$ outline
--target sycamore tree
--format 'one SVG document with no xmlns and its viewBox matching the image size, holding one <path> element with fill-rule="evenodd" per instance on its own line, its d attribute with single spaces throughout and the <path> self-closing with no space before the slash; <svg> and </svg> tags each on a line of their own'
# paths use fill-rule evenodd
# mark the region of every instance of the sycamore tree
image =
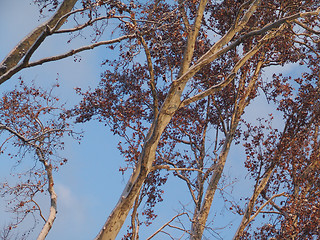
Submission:
<svg viewBox="0 0 320 240">
<path fill-rule="evenodd" d="M 320 34 L 319 23 L 320 3 L 316 1 L 275 0 L 223 1 L 197 0 L 160 1 L 104 1 L 104 0 L 34 1 L 39 4 L 41 12 L 51 10 L 53 16 L 46 22 L 36 28 L 15 47 L 0 64 L 0 83 L 14 80 L 15 74 L 23 69 L 66 58 L 103 45 L 112 53 L 104 59 L 100 83 L 96 89 L 87 91 L 76 89 L 83 100 L 64 114 L 78 123 L 96 120 L 104 123 L 111 132 L 122 138 L 118 148 L 125 161 L 121 171 L 131 175 L 116 205 L 95 239 L 115 239 L 129 214 L 131 225 L 123 239 L 139 239 L 139 231 L 146 231 L 145 225 L 150 225 L 160 213 L 155 212 L 154 206 L 163 199 L 167 180 L 169 175 L 184 181 L 191 200 L 190 204 L 154 233 L 150 233 L 149 240 L 171 227 L 178 231 L 167 233 L 172 238 L 200 239 L 214 228 L 215 223 L 209 222 L 210 210 L 219 207 L 214 204 L 214 196 L 226 185 L 223 175 L 229 152 L 236 143 L 242 146 L 247 158 L 239 159 L 248 171 L 254 187 L 249 196 L 243 196 L 242 202 L 226 197 L 230 212 L 239 215 L 241 219 L 233 239 L 313 239 L 319 235 L 320 214 L 319 191 L 319 75 Z M 47 38 L 69 33 L 73 39 L 84 31 L 90 31 L 92 43 L 65 53 L 34 60 L 32 56 Z M 266 118 L 260 118 L 256 121 L 246 118 L 245 109 L 262 93 L 275 110 Z M 267 78 L 262 74 L 272 66 L 283 67 L 292 64 L 301 70 L 291 75 L 275 74 Z M 282 116 L 277 128 L 273 124 L 275 113 Z M 19 138 L 20 132 L 10 132 L 28 145 L 31 140 Z M 171 224 L 180 218 L 180 227 Z M 65 27 L 64 22 L 75 24 L 70 28 Z M 3 125 L 3 129 L 10 131 L 9 126 Z"/>
<path fill-rule="evenodd" d="M 67 120 L 65 111 L 59 103 L 59 98 L 53 96 L 52 91 L 58 84 L 54 85 L 50 91 L 44 90 L 33 85 L 27 86 L 22 80 L 15 90 L 4 93 L 0 101 L 1 110 L 0 111 L 1 120 L 0 125 L 0 135 L 3 139 L 0 146 L 0 154 L 6 154 L 13 162 L 16 167 L 24 162 L 30 157 L 35 160 L 32 164 L 25 164 L 32 167 L 28 169 L 13 175 L 16 182 L 8 181 L 2 182 L 0 188 L 1 196 L 8 199 L 8 206 L 10 211 L 16 214 L 16 219 L 4 228 L 4 234 L 1 239 L 10 239 L 11 234 L 10 231 L 17 227 L 21 223 L 32 216 L 36 219 L 35 215 L 39 215 L 44 223 L 37 239 L 45 239 L 51 228 L 56 217 L 57 209 L 57 196 L 54 186 L 54 173 L 58 168 L 66 163 L 68 160 L 58 155 L 58 151 L 64 148 L 64 143 L 62 139 L 65 134 L 74 135 Z M 49 199 L 50 207 L 48 216 L 43 212 L 46 212 L 38 201 L 38 195 L 48 191 L 50 197 Z M 22 239 L 27 238 L 34 225 L 30 230 L 16 237 Z"/>
</svg>

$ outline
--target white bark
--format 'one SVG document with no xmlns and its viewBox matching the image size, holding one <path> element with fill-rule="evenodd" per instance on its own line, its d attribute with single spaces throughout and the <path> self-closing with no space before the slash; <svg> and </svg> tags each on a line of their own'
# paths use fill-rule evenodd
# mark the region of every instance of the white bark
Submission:
<svg viewBox="0 0 320 240">
<path fill-rule="evenodd" d="M 48 162 L 44 160 L 40 160 L 44 165 L 47 173 L 48 183 L 48 190 L 50 194 L 51 202 L 50 211 L 49 216 L 38 237 L 37 240 L 44 240 L 52 227 L 54 221 L 56 217 L 57 209 L 57 196 L 54 190 L 54 185 L 52 173 L 52 166 L 47 163 Z"/>
<path fill-rule="evenodd" d="M 233 138 L 239 122 L 240 118 L 247 103 L 247 99 L 251 91 L 252 91 L 260 73 L 263 62 L 262 58 L 258 63 L 254 74 L 242 98 L 240 99 L 238 104 L 235 103 L 236 106 L 232 116 L 230 131 L 226 134 L 226 139 L 221 152 L 218 158 L 218 162 L 214 167 L 214 171 L 205 194 L 200 210 L 195 209 L 195 214 L 191 226 L 191 230 L 190 239 L 196 240 L 197 239 L 201 239 L 206 225 L 207 220 L 216 190 L 224 168 Z M 247 55 L 254 54 L 254 51 L 251 50 Z M 239 68 L 238 64 L 236 64 L 235 68 Z M 247 58 L 249 56 L 245 56 L 243 59 Z M 246 63 L 241 60 L 238 62 L 241 62 Z"/>
<path fill-rule="evenodd" d="M 297 18 L 319 14 L 320 7 L 315 12 L 305 13 L 300 13 L 278 21 L 263 28 L 249 33 L 230 44 L 231 39 L 246 26 L 247 23 L 259 5 L 262 0 L 254 0 L 243 15 L 243 17 L 236 20 L 235 24 L 230 29 L 218 42 L 191 67 L 190 66 L 194 51 L 195 42 L 200 28 L 204 10 L 206 5 L 207 0 L 201 0 L 198 7 L 197 16 L 191 30 L 189 24 L 185 21 L 189 33 L 183 60 L 177 80 L 173 81 L 170 90 L 149 131 L 141 152 L 138 163 L 117 204 L 98 235 L 96 239 L 115 239 L 123 224 L 135 200 L 144 181 L 151 170 L 159 140 L 164 130 L 179 107 L 181 107 L 181 97 L 186 84 L 199 70 L 220 56 L 238 45 L 247 37 L 260 34 L 264 34 L 271 30 L 278 28 L 286 22 L 293 21 Z M 2 62 L 0 66 L 0 84 L 10 78 L 10 75 L 3 77 L 19 63 L 44 33 L 47 27 L 58 29 L 63 23 L 65 19 L 61 20 L 64 15 L 71 11 L 77 0 L 64 0 L 60 7 L 51 19 L 38 27 L 33 31 L 16 46 Z M 203 214 L 198 218 L 201 228 L 203 228 L 209 212 L 215 191 L 223 170 L 235 129 L 232 129 L 227 136 L 226 141 L 212 177 L 207 191 L 202 209 Z M 221 89 L 231 82 L 234 75 L 245 62 L 258 51 L 267 38 L 264 38 L 252 51 L 237 64 L 234 71 L 230 75 L 225 82 L 211 88 L 206 91 L 187 100 L 182 103 L 184 106 L 192 102 L 203 98 Z M 49 184 L 49 189 L 52 204 L 49 217 L 48 222 L 44 227 L 44 234 L 50 229 L 55 218 L 56 202 L 56 196 L 52 187 L 51 193 Z M 149 66 L 151 76 L 153 66 Z M 70 55 L 75 54 L 72 51 Z M 54 61 L 53 57 L 50 61 Z"/>
<path fill-rule="evenodd" d="M 137 196 L 142 185 L 148 174 L 152 169 L 152 164 L 155 158 L 156 149 L 162 133 L 170 121 L 173 115 L 178 108 L 181 102 L 181 96 L 186 83 L 187 82 L 173 82 L 168 94 L 158 114 L 149 130 L 148 134 L 140 155 L 139 161 L 126 186 L 115 208 L 114 209 L 96 238 L 96 240 L 108 240 L 115 239 L 123 224 Z M 199 4 L 199 8 L 193 29 L 193 32 L 188 39 L 187 45 L 187 49 L 184 54 L 184 58 L 179 75 L 184 73 L 189 67 L 194 50 L 196 39 L 198 35 L 199 29 L 202 19 L 204 10 L 207 0 L 202 0 Z"/>
</svg>

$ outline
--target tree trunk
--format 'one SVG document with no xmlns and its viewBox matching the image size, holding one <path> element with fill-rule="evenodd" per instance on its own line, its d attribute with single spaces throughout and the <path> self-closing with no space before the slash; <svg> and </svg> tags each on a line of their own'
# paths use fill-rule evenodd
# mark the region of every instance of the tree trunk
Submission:
<svg viewBox="0 0 320 240">
<path fill-rule="evenodd" d="M 191 229 L 190 239 L 194 240 L 202 238 L 203 232 L 206 225 L 207 220 L 213 200 L 214 196 L 217 186 L 222 174 L 233 139 L 240 120 L 240 118 L 243 113 L 244 109 L 247 104 L 247 100 L 251 92 L 254 88 L 263 64 L 264 62 L 264 53 L 263 55 L 258 63 L 253 76 L 252 76 L 249 84 L 245 91 L 243 96 L 239 100 L 238 104 L 235 104 L 236 106 L 232 115 L 230 130 L 226 136 L 226 139 L 221 152 L 219 156 L 217 164 L 215 165 L 215 169 L 213 175 L 210 180 L 200 211 L 198 209 L 194 212 L 198 215 L 195 215 L 192 222 Z M 253 50 L 251 57 L 255 52 Z M 237 70 L 236 66 L 234 70 Z"/>
<path fill-rule="evenodd" d="M 177 86 L 173 85 L 170 90 L 168 95 L 160 110 L 158 117 L 151 126 L 142 150 L 139 161 L 136 168 L 132 174 L 116 206 L 112 212 L 96 238 L 96 240 L 108 240 L 115 239 L 128 215 L 141 188 L 148 174 L 151 170 L 153 162 L 155 158 L 156 149 L 161 136 L 161 135 L 171 119 L 174 113 L 178 108 L 181 101 L 180 98 L 185 85 L 181 85 Z"/>
<path fill-rule="evenodd" d="M 210 180 L 208 188 L 205 194 L 205 195 L 201 209 L 198 213 L 198 215 L 194 217 L 191 227 L 191 231 L 190 238 L 192 240 L 198 240 L 202 238 L 203 233 L 210 210 L 215 192 L 217 188 L 218 183 L 221 177 L 225 164 L 230 148 L 231 143 L 233 138 L 233 135 L 228 135 L 222 151 L 220 155 L 214 172 L 213 175 Z"/>
<path fill-rule="evenodd" d="M 40 162 L 42 162 L 45 168 L 47 174 L 48 184 L 48 191 L 50 195 L 51 201 L 50 211 L 49 216 L 45 223 L 37 239 L 38 240 L 44 240 L 48 234 L 52 227 L 54 221 L 55 221 L 57 210 L 57 196 L 54 189 L 54 182 L 52 172 L 52 165 L 47 162 L 44 158 L 42 153 L 41 150 L 37 149 L 37 154 L 39 158 Z"/>
<path fill-rule="evenodd" d="M 140 157 L 138 165 L 132 174 L 116 206 L 108 218 L 105 224 L 99 233 L 95 240 L 111 240 L 115 239 L 128 215 L 141 188 L 148 174 L 151 170 L 152 164 L 155 159 L 155 155 L 158 143 L 164 130 L 170 121 L 173 115 L 180 106 L 182 93 L 185 87 L 187 81 L 179 81 L 181 82 L 174 81 L 164 102 L 162 105 L 158 115 L 149 130 Z M 189 35 L 178 78 L 188 71 L 194 51 L 196 38 L 197 38 L 202 20 L 204 10 L 208 0 L 201 0 L 198 7 L 197 16 L 193 25 L 192 31 Z"/>
</svg>

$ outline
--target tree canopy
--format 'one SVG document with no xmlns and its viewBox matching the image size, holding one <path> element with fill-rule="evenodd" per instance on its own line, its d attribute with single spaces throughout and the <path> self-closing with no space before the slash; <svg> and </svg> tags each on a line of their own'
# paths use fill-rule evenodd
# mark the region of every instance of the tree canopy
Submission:
<svg viewBox="0 0 320 240">
<path fill-rule="evenodd" d="M 38 214 L 45 222 L 38 239 L 44 239 L 54 224 L 57 201 L 51 170 L 67 163 L 63 156 L 64 135 L 68 134 L 81 141 L 81 134 L 74 131 L 72 126 L 91 121 L 100 122 L 119 139 L 118 149 L 124 160 L 119 172 L 130 177 L 116 205 L 97 235 L 96 239 L 139 239 L 140 232 L 148 232 L 149 239 L 162 234 L 169 239 L 193 239 L 220 238 L 214 226 L 220 218 L 212 216 L 215 209 L 224 208 L 236 217 L 232 229 L 234 239 L 313 239 L 319 236 L 320 219 L 319 170 L 320 71 L 319 67 L 320 41 L 319 20 L 320 1 L 274 0 L 223 1 L 205 0 L 152 1 L 88 0 L 47 1 L 33 1 L 39 5 L 40 14 L 51 14 L 50 19 L 38 26 L 9 52 L 0 65 L 0 83 L 14 81 L 21 70 L 75 56 L 84 51 L 104 46 L 106 53 L 101 66 L 102 72 L 97 86 L 88 90 L 74 89 L 82 100 L 67 109 L 60 98 L 53 96 L 52 90 L 40 88 L 21 80 L 18 88 L 4 94 L 0 103 L 0 134 L 6 138 L 0 146 L 1 154 L 7 153 L 19 162 L 29 153 L 41 164 L 40 168 L 29 169 L 14 187 L 5 182 L 0 189 L 2 196 L 14 195 L 14 200 L 9 203 L 19 220 L 9 227 L 18 226 L 28 214 Z M 150 232 L 150 226 L 162 216 L 156 207 L 166 196 L 166 189 L 170 188 L 169 177 L 184 182 L 189 200 L 177 198 L 183 207 L 157 230 Z M 69 42 L 88 32 L 91 43 L 59 54 L 34 60 L 34 55 L 48 38 L 69 34 Z M 224 169 L 234 148 L 247 156 L 236 160 L 249 177 L 252 185 L 238 200 L 226 188 L 234 184 L 235 176 Z M 50 197 L 50 217 L 43 215 L 33 196 L 45 191 L 47 186 Z M 252 110 L 257 112 L 257 119 L 252 119 L 246 112 L 261 97 L 272 107 Z M 289 66 L 295 66 L 289 73 L 276 72 L 269 74 L 274 69 L 285 69 Z M 124 236 L 119 234 L 120 229 L 125 227 L 126 218 L 129 225 Z M 7 152 L 6 145 L 12 145 L 18 153 Z M 104 191 L 108 191 L 108 183 L 100 183 Z M 219 193 L 223 203 L 215 204 Z"/>
</svg>

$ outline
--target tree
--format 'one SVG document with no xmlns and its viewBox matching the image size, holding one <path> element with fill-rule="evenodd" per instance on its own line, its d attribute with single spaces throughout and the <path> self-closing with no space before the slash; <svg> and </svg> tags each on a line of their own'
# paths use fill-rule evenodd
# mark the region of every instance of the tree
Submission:
<svg viewBox="0 0 320 240">
<path fill-rule="evenodd" d="M 317 190 L 319 155 L 318 111 L 319 91 L 318 77 L 319 35 L 318 28 L 320 7 L 316 1 L 209 1 L 205 0 L 172 2 L 154 1 L 149 3 L 112 1 L 81 1 L 82 7 L 75 5 L 77 1 L 65 0 L 50 20 L 36 29 L 17 46 L 1 64 L 0 83 L 4 82 L 22 69 L 65 58 L 105 44 L 119 56 L 105 60 L 106 69 L 97 90 L 84 92 L 77 90 L 83 98 L 79 105 L 68 112 L 70 117 L 77 117 L 77 123 L 96 119 L 105 123 L 113 133 L 123 138 L 125 143 L 119 143 L 119 150 L 129 164 L 122 171 L 132 166 L 133 172 L 118 202 L 96 239 L 115 239 L 132 208 L 131 226 L 125 238 L 138 240 L 140 224 L 138 210 L 140 204 L 145 201 L 147 205 L 143 212 L 148 225 L 155 219 L 154 206 L 162 197 L 162 189 L 168 177 L 167 171 L 173 171 L 175 176 L 185 181 L 191 196 L 194 209 L 191 216 L 183 211 L 172 218 L 188 215 L 191 228 L 184 231 L 193 239 L 201 239 L 207 226 L 208 218 L 232 143 L 243 143 L 248 156 L 245 165 L 252 176 L 255 188 L 244 210 L 237 203 L 233 206 L 243 218 L 234 239 L 257 237 L 290 237 L 294 239 L 305 237 L 312 238 L 318 231 L 319 196 Z M 31 56 L 48 36 L 79 31 L 90 27 L 95 34 L 92 44 L 58 55 L 30 62 Z M 260 124 L 254 126 L 252 122 L 242 118 L 246 108 L 262 91 L 283 115 L 284 129 L 274 129 L 269 120 L 260 119 Z M 261 73 L 270 66 L 283 66 L 300 62 L 305 72 L 301 77 L 276 75 L 268 82 Z M 111 22 L 118 24 L 117 31 L 113 31 L 111 40 L 99 41 L 99 37 Z M 58 30 L 70 15 L 85 22 L 70 29 Z M 266 224 L 261 227 L 254 225 L 253 220 L 260 214 L 268 215 Z M 308 214 L 295 213 L 300 208 L 307 209 Z M 278 215 L 276 225 L 268 218 L 275 219 L 274 214 Z M 284 203 L 281 208 L 277 202 Z M 72 11 L 73 6 L 80 7 Z M 26 50 L 21 54 L 21 47 Z M 216 138 L 209 138 L 213 133 Z M 301 148 L 297 149 L 297 142 Z"/>
<path fill-rule="evenodd" d="M 64 113 L 63 106 L 59 106 L 57 97 L 52 96 L 52 93 L 32 86 L 28 86 L 21 82 L 19 86 L 13 91 L 7 93 L 2 97 L 0 102 L 1 110 L 0 135 L 5 138 L 0 147 L 0 153 L 8 152 L 8 158 L 16 159 L 18 166 L 29 154 L 33 155 L 36 160 L 40 162 L 42 166 L 38 166 L 37 161 L 31 169 L 18 174 L 18 183 L 14 186 L 8 182 L 2 183 L 0 189 L 2 196 L 8 196 L 10 200 L 8 203 L 12 211 L 17 214 L 16 222 L 9 225 L 5 231 L 8 235 L 11 230 L 16 227 L 30 215 L 34 215 L 37 211 L 45 223 L 37 239 L 45 239 L 51 228 L 56 217 L 57 207 L 57 195 L 54 189 L 53 171 L 58 170 L 59 166 L 64 164 L 67 160 L 58 156 L 56 153 L 59 149 L 63 149 L 64 144 L 61 139 L 66 133 L 72 134 Z M 45 217 L 41 208 L 37 201 L 37 195 L 44 192 L 47 185 L 50 198 L 50 212 L 48 217 Z M 8 149 L 11 145 L 18 150 L 14 153 Z"/>
</svg>

